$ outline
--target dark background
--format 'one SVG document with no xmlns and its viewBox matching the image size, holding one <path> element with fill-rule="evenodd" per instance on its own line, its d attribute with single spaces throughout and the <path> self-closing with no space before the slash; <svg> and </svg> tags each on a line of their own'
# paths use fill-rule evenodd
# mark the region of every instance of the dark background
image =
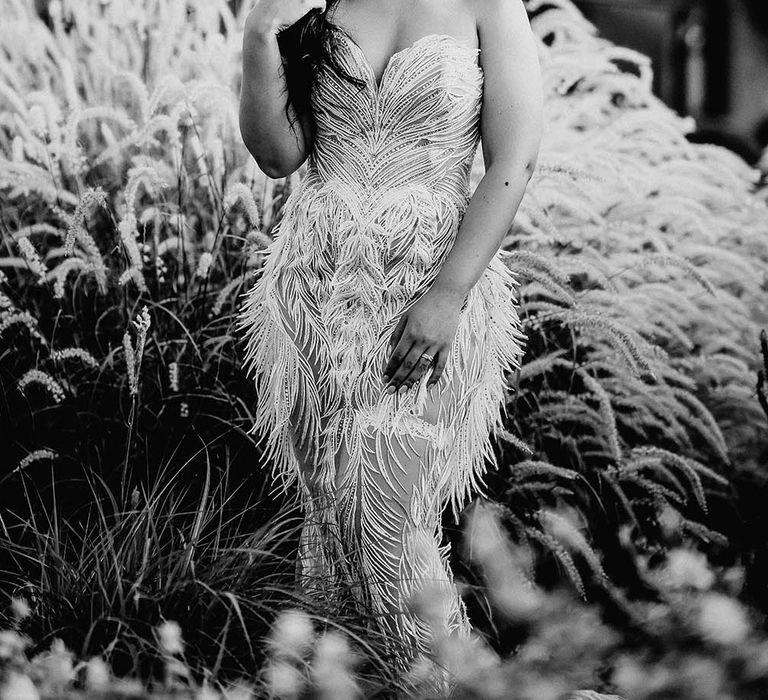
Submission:
<svg viewBox="0 0 768 700">
<path fill-rule="evenodd" d="M 651 57 L 655 73 L 655 91 L 673 110 L 696 118 L 699 130 L 692 140 L 713 142 L 731 147 L 751 162 L 757 161 L 760 151 L 768 145 L 768 0 L 576 0 L 577 5 L 598 28 L 601 35 L 621 45 L 633 48 Z"/>
</svg>

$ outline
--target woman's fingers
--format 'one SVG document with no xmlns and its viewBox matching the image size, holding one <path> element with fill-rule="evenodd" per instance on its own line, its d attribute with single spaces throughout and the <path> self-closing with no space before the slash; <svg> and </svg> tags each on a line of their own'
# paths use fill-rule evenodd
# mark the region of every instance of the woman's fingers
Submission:
<svg viewBox="0 0 768 700">
<path fill-rule="evenodd" d="M 410 349 L 413 343 L 413 339 L 403 331 L 395 345 L 383 373 L 384 381 L 392 385 L 394 382 L 395 374 L 399 371 L 401 364 L 407 356 Z"/>
<path fill-rule="evenodd" d="M 384 367 L 384 371 L 381 379 L 385 384 L 389 381 L 405 355 L 408 351 L 411 345 L 410 341 L 398 349 L 400 342 L 403 338 L 403 334 L 408 323 L 408 317 L 403 314 L 392 332 L 392 337 L 390 338 L 388 347 L 389 351 L 389 359 Z"/>
<path fill-rule="evenodd" d="M 412 370 L 403 381 L 403 384 L 410 387 L 417 383 L 429 370 L 429 369 L 435 362 L 434 358 L 437 353 L 437 346 L 425 346 L 422 350 Z M 425 354 L 431 356 L 426 358 Z"/>
<path fill-rule="evenodd" d="M 390 393 L 409 387 L 414 382 L 411 382 L 409 376 L 417 365 L 424 359 L 420 356 L 426 351 L 428 346 L 423 343 L 413 343 L 407 353 L 402 359 L 394 372 L 386 390 Z M 417 381 L 415 377 L 413 381 Z"/>
<path fill-rule="evenodd" d="M 432 373 L 428 382 L 427 387 L 430 388 L 438 383 L 443 374 L 447 362 L 447 358 L 449 350 L 446 348 L 439 352 L 436 356 Z"/>
<path fill-rule="evenodd" d="M 434 366 L 428 387 L 434 385 L 442 375 L 445 364 L 445 359 L 440 359 L 447 354 L 439 345 L 432 345 L 421 339 L 417 339 L 408 328 L 408 317 L 405 313 L 399 320 L 393 332 L 390 342 L 391 353 L 383 371 L 382 379 L 386 385 L 386 390 L 389 394 L 407 389 L 415 384 Z M 431 357 L 423 357 L 425 353 Z"/>
<path fill-rule="evenodd" d="M 408 320 L 407 315 L 403 314 L 400 318 L 393 331 L 390 341 L 390 347 L 394 348 L 400 340 L 405 329 L 407 325 Z"/>
</svg>

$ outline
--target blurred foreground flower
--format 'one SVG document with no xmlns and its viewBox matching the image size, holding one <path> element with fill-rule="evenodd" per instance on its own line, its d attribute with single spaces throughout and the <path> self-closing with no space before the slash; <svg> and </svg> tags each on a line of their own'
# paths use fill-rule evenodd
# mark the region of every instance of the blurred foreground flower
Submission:
<svg viewBox="0 0 768 700">
<path fill-rule="evenodd" d="M 160 647 L 163 652 L 170 655 L 182 654 L 184 650 L 181 628 L 177 622 L 173 621 L 165 621 L 156 628 L 157 639 Z"/>
<path fill-rule="evenodd" d="M 282 700 L 293 700 L 299 698 L 304 691 L 307 684 L 306 657 L 311 649 L 314 638 L 314 632 L 310 618 L 302 611 L 293 609 L 282 612 L 275 621 L 268 642 L 270 656 L 265 669 L 266 682 L 272 697 Z"/>
<path fill-rule="evenodd" d="M 8 630 L 4 630 L 0 632 L 0 663 L 5 664 L 13 663 L 21 661 L 25 650 L 31 641 L 27 638 L 22 636 L 15 631 Z"/>
<path fill-rule="evenodd" d="M 40 700 L 40 696 L 32 680 L 27 676 L 17 672 L 13 671 L 8 674 L 5 682 L 0 685 L 0 700 Z"/>
<path fill-rule="evenodd" d="M 16 621 L 19 622 L 30 616 L 31 610 L 29 603 L 25 599 L 13 597 L 11 603 L 11 611 Z"/>
<path fill-rule="evenodd" d="M 356 661 L 356 656 L 352 651 L 346 639 L 338 633 L 332 632 L 326 632 L 319 640 L 316 647 L 312 668 L 312 679 L 318 700 L 353 700 L 360 697 L 360 690 L 354 675 L 354 668 Z"/>
<path fill-rule="evenodd" d="M 701 590 L 707 590 L 713 585 L 715 578 L 705 555 L 697 551 L 685 548 L 676 548 L 669 552 L 666 563 L 661 573 L 664 583 L 673 589 L 690 588 Z"/>
<path fill-rule="evenodd" d="M 85 667 L 85 687 L 89 690 L 99 692 L 106 691 L 110 687 L 111 677 L 110 669 L 104 660 L 100 657 L 92 657 L 87 663 Z"/>
<path fill-rule="evenodd" d="M 67 649 L 63 641 L 57 638 L 53 642 L 50 649 L 35 656 L 31 662 L 31 676 L 41 690 L 43 695 L 52 695 L 61 694 L 75 680 L 74 657 L 71 651 Z"/>
<path fill-rule="evenodd" d="M 745 641 L 751 629 L 743 607 L 735 600 L 720 593 L 708 593 L 701 599 L 696 624 L 699 631 L 706 640 L 722 645 L 739 644 Z"/>
<path fill-rule="evenodd" d="M 543 597 L 524 573 L 532 568 L 530 553 L 522 548 L 513 548 L 502 532 L 496 515 L 491 507 L 479 504 L 470 513 L 467 528 L 466 548 L 469 559 L 480 566 L 488 582 L 489 594 L 495 604 L 507 619 L 521 622 L 534 620 L 542 611 Z"/>
<path fill-rule="evenodd" d="M 311 620 L 307 614 L 299 610 L 289 610 L 281 613 L 274 624 L 270 638 L 270 645 L 273 655 L 299 659 L 303 658 L 311 646 L 314 639 L 314 632 Z"/>
</svg>

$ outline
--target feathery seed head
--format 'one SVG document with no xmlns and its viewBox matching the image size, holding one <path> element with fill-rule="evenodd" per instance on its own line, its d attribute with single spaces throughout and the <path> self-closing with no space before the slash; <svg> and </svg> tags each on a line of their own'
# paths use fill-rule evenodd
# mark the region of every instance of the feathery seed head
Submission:
<svg viewBox="0 0 768 700">
<path fill-rule="evenodd" d="M 17 239 L 17 244 L 22 255 L 31 270 L 37 277 L 39 284 L 44 284 L 47 277 L 47 269 L 30 240 L 25 235 Z"/>
<path fill-rule="evenodd" d="M 47 373 L 38 369 L 31 369 L 26 372 L 17 383 L 18 388 L 23 392 L 31 385 L 37 385 L 44 389 L 53 398 L 56 403 L 60 403 L 64 400 L 65 394 L 64 390 L 60 384 L 51 376 Z"/>
</svg>

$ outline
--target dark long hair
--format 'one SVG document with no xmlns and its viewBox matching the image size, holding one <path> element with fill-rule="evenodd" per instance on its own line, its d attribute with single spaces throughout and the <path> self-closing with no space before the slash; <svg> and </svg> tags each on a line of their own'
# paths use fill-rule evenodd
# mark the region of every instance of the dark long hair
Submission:
<svg viewBox="0 0 768 700">
<path fill-rule="evenodd" d="M 289 104 L 292 105 L 297 115 L 311 115 L 310 93 L 321 66 L 328 65 L 341 76 L 361 88 L 365 85 L 364 81 L 348 73 L 339 62 L 335 51 L 337 44 L 339 27 L 326 18 L 339 0 L 328 0 L 325 12 L 314 9 L 293 25 L 282 31 L 278 36 L 278 42 L 285 66 L 285 76 L 288 89 L 288 99 L 286 103 L 286 113 L 293 129 L 294 125 L 289 110 Z"/>
</svg>

